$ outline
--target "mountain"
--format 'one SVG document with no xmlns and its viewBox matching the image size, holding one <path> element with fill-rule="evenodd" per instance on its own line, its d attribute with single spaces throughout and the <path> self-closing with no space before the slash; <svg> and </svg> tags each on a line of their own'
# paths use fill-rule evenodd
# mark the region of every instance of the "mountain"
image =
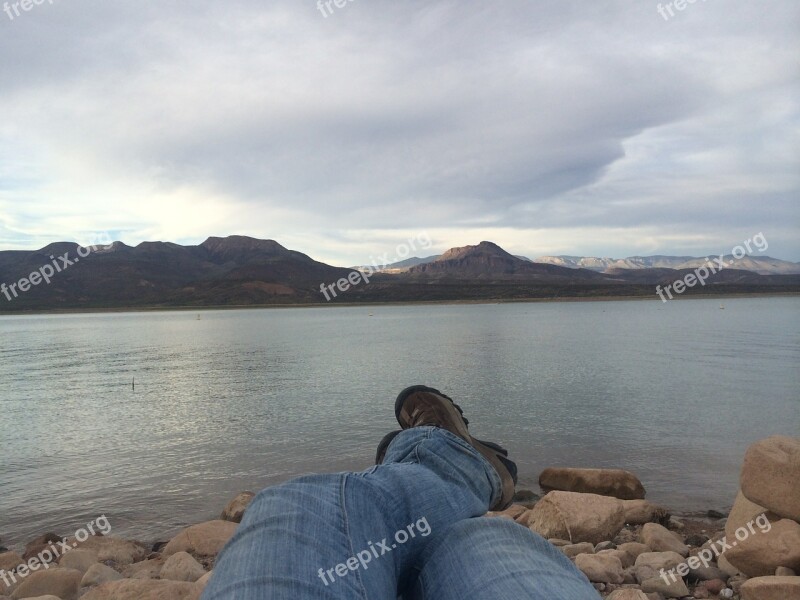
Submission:
<svg viewBox="0 0 800 600">
<path fill-rule="evenodd" d="M 49 265 L 63 263 L 62 256 L 71 262 L 53 275 L 49 284 L 42 282 L 27 291 L 0 295 L 0 310 L 88 307 L 201 305 L 246 305 L 275 303 L 278 299 L 290 302 L 317 302 L 321 283 L 335 282 L 352 271 L 318 262 L 299 252 L 288 250 L 273 240 L 262 240 L 241 236 L 210 238 L 196 247 L 160 242 L 145 242 L 133 248 L 118 242 L 90 253 L 84 257 L 79 256 L 79 245 L 72 243 L 57 243 L 33 252 L 0 252 L 0 281 L 10 285 Z"/>
<path fill-rule="evenodd" d="M 598 280 L 603 278 L 593 271 L 581 269 L 571 269 L 564 267 L 546 264 L 539 264 L 513 256 L 492 242 L 484 241 L 475 246 L 467 246 L 450 249 L 433 261 L 413 266 L 407 270 L 407 275 L 413 277 L 425 276 L 430 277 L 463 279 L 464 278 L 496 280 L 513 279 L 537 279 Z"/>
<path fill-rule="evenodd" d="M 609 273 L 616 269 L 660 269 L 664 268 L 677 270 L 698 268 L 717 257 L 666 256 L 656 255 L 647 257 L 637 256 L 622 259 L 591 257 L 563 256 L 545 256 L 535 259 L 536 262 L 556 265 L 571 268 L 583 268 L 604 273 Z M 730 268 L 749 271 L 763 275 L 783 275 L 800 274 L 800 263 L 795 263 L 765 256 L 761 257 L 747 256 L 737 259 L 731 255 L 727 255 L 722 258 Z"/>
<path fill-rule="evenodd" d="M 642 296 L 655 298 L 655 285 L 667 286 L 695 271 L 691 268 L 648 267 L 643 265 L 663 263 L 667 257 L 639 263 L 640 268 L 605 267 L 604 271 L 535 262 L 512 255 L 491 241 L 451 249 L 440 256 L 409 260 L 402 266 L 382 272 L 364 272 L 328 265 L 273 241 L 240 236 L 212 237 L 194 247 L 165 242 L 145 242 L 133 247 L 118 242 L 89 250 L 72 243 L 58 242 L 36 251 L 0 251 L 0 313 L 31 310 L 167 307 L 290 305 L 335 302 L 401 302 L 477 300 L 481 301 Z M 708 279 L 705 285 L 686 290 L 686 294 L 773 293 L 800 293 L 800 275 L 765 275 L 737 268 L 727 268 Z M 687 257 L 679 257 L 678 265 L 689 264 Z M 346 287 L 333 293 L 333 285 Z"/>
</svg>

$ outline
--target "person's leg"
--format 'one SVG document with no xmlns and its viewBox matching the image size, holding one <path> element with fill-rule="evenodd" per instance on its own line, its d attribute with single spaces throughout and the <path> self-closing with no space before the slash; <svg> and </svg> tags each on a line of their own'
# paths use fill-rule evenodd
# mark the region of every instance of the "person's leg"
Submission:
<svg viewBox="0 0 800 600">
<path fill-rule="evenodd" d="M 459 521 L 484 514 L 503 494 L 501 478 L 489 462 L 463 438 L 442 428 L 423 426 L 405 430 L 389 444 L 383 463 L 363 473 L 307 476 L 263 491 L 251 503 L 238 530 L 218 558 L 214 574 L 203 595 L 203 600 L 342 599 L 388 600 L 413 581 L 413 566 L 427 543 Z"/>
<path fill-rule="evenodd" d="M 419 572 L 414 588 L 404 595 L 404 600 L 517 600 L 598 600 L 600 596 L 587 579 L 562 552 L 528 529 L 506 518 L 482 517 L 460 521 L 430 542 L 421 555 L 417 568 Z"/>
</svg>

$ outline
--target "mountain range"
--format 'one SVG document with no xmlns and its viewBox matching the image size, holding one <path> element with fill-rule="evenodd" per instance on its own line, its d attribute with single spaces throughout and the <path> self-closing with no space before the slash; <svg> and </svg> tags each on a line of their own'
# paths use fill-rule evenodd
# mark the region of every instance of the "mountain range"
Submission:
<svg viewBox="0 0 800 600">
<path fill-rule="evenodd" d="M 565 256 L 544 256 L 532 259 L 522 256 L 515 256 L 524 261 L 547 264 L 576 269 L 586 269 L 601 273 L 613 273 L 620 269 L 638 270 L 647 269 L 695 269 L 707 263 L 716 257 L 667 256 L 656 255 L 652 256 L 635 256 L 621 259 L 593 257 Z M 738 259 L 729 254 L 724 256 L 722 260 L 738 269 L 765 275 L 793 275 L 800 274 L 800 264 L 764 256 L 760 257 L 746 256 Z M 414 257 L 392 264 L 381 266 L 380 270 L 384 272 L 397 273 L 405 272 L 412 267 L 436 261 L 440 255 L 421 258 Z"/>
<path fill-rule="evenodd" d="M 286 305 L 350 302 L 497 300 L 638 296 L 655 297 L 654 285 L 668 285 L 694 271 L 689 257 L 635 257 L 627 260 L 632 267 L 588 261 L 571 256 L 569 260 L 540 261 L 514 256 L 491 242 L 451 249 L 440 256 L 410 259 L 375 271 L 364 266 L 363 273 L 319 262 L 302 253 L 288 249 L 274 241 L 241 236 L 213 237 L 194 247 L 165 242 L 145 242 L 133 247 L 117 242 L 91 250 L 63 241 L 35 251 L 0 251 L 0 312 L 33 310 L 168 307 Z M 791 272 L 791 263 L 764 258 L 742 260 L 710 277 L 705 287 L 690 288 L 686 293 L 800 293 L 800 274 L 767 272 L 765 265 Z"/>
</svg>

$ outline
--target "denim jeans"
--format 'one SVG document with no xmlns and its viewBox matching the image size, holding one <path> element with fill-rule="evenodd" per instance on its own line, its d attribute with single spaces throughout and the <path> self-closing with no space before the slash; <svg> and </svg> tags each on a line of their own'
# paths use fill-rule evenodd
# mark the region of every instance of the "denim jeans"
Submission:
<svg viewBox="0 0 800 600">
<path fill-rule="evenodd" d="M 383 463 L 364 472 L 305 476 L 262 491 L 251 503 L 239 528 L 220 554 L 213 575 L 203 595 L 203 600 L 342 600 L 349 599 L 393 600 L 399 596 L 406 600 L 462 600 L 466 598 L 494 600 L 597 600 L 599 595 L 580 571 L 558 550 L 531 531 L 507 519 L 481 517 L 500 495 L 501 479 L 485 459 L 465 441 L 442 428 L 422 427 L 403 431 L 390 444 Z"/>
</svg>

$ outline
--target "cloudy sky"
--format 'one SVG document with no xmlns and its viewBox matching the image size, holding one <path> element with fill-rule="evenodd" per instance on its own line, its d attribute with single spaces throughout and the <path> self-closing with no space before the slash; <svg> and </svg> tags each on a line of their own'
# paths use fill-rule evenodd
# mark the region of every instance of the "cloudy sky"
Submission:
<svg viewBox="0 0 800 600">
<path fill-rule="evenodd" d="M 424 232 L 435 242 L 430 252 L 489 239 L 519 255 L 568 254 L 620 257 L 645 254 L 716 255 L 763 231 L 772 256 L 800 262 L 800 34 L 800 4 L 795 0 L 698 0 L 665 20 L 652 0 L 512 0 L 477 2 L 469 0 L 353 0 L 324 17 L 315 0 L 157 0 L 45 0 L 26 12 L 7 3 L 0 21 L 0 249 L 34 249 L 56 240 L 89 241 L 108 236 L 132 245 L 149 239 L 197 244 L 210 235 L 242 234 L 271 239 L 327 262 L 356 265 Z"/>
</svg>

